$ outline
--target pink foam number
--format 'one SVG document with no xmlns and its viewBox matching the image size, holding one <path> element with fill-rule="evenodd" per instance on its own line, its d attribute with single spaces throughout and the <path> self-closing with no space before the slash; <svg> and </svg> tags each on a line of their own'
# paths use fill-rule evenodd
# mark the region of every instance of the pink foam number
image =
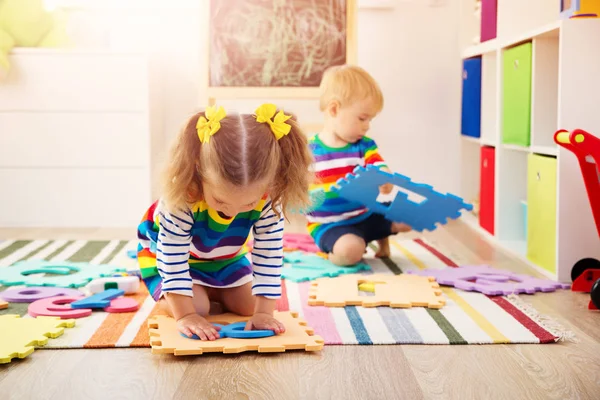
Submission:
<svg viewBox="0 0 600 400">
<path fill-rule="evenodd" d="M 78 290 L 69 288 L 51 287 L 40 286 L 38 287 L 10 288 L 0 294 L 0 297 L 9 302 L 18 303 L 31 303 L 41 299 L 59 296 L 83 296 L 83 293 Z"/>
<path fill-rule="evenodd" d="M 289 233 L 284 234 L 283 243 L 284 248 L 294 249 L 314 253 L 320 252 L 319 248 L 316 244 L 311 236 L 307 234 Z"/>
<path fill-rule="evenodd" d="M 75 309 L 71 308 L 70 303 L 85 298 L 82 296 L 57 296 L 59 297 L 44 298 L 31 303 L 28 308 L 28 312 L 32 317 L 45 316 L 50 316 L 59 317 L 62 319 L 77 318 L 86 317 L 92 314 L 92 309 Z"/>
<path fill-rule="evenodd" d="M 443 285 L 453 286 L 458 289 L 469 291 L 477 291 L 487 295 L 504 295 L 524 293 L 533 294 L 536 292 L 552 292 L 558 289 L 569 289 L 570 285 L 550 280 L 537 278 L 504 270 L 496 269 L 486 265 L 480 266 L 467 266 L 456 268 L 432 269 L 428 269 L 416 271 L 410 271 L 407 273 L 423 276 L 431 276 L 435 278 L 438 284 Z"/>
<path fill-rule="evenodd" d="M 120 297 L 111 300 L 110 305 L 103 310 L 110 313 L 121 313 L 137 311 L 139 308 L 139 303 L 135 299 L 127 297 Z"/>
</svg>

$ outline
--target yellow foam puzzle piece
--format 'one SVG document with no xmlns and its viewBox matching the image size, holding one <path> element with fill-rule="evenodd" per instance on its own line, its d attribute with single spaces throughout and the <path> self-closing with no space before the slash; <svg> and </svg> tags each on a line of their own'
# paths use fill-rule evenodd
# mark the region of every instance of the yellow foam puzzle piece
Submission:
<svg viewBox="0 0 600 400">
<path fill-rule="evenodd" d="M 23 358 L 29 355 L 35 350 L 35 346 L 42 346 L 46 344 L 49 338 L 55 338 L 61 336 L 64 332 L 65 327 L 72 328 L 75 324 L 75 319 L 68 319 L 62 320 L 57 317 L 22 318 L 18 315 L 10 314 L 0 316 L 0 364 L 9 363 L 14 357 Z"/>
<path fill-rule="evenodd" d="M 375 307 L 382 306 L 387 306 L 395 308 L 425 307 L 435 309 L 441 309 L 446 303 L 438 284 L 433 277 L 426 277 L 406 274 L 394 275 L 375 274 L 369 275 L 350 274 L 331 278 L 319 278 L 312 282 L 309 291 L 309 297 L 308 304 L 312 306 L 340 307 L 349 306 Z M 358 290 L 373 292 L 374 296 L 360 296 Z"/>
</svg>

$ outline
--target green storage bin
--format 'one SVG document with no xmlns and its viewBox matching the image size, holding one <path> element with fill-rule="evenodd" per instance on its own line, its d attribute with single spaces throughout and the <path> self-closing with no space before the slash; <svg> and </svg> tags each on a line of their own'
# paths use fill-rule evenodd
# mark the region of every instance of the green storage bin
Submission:
<svg viewBox="0 0 600 400">
<path fill-rule="evenodd" d="M 503 76 L 502 109 L 502 143 L 507 144 L 518 145 L 526 147 L 530 145 L 531 109 L 531 104 L 532 58 L 532 43 L 528 42 L 521 45 L 505 50 L 503 56 Z"/>
<path fill-rule="evenodd" d="M 537 265 L 552 273 L 556 273 L 556 240 L 557 222 L 556 218 L 557 206 L 557 161 L 554 157 L 530 154 L 528 158 L 527 220 L 527 258 Z"/>
</svg>

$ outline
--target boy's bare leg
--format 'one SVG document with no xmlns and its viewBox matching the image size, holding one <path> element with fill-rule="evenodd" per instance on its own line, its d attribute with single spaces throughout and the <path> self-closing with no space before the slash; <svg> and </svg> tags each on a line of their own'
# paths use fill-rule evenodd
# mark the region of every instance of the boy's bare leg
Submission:
<svg viewBox="0 0 600 400">
<path fill-rule="evenodd" d="M 389 238 L 385 238 L 383 239 L 377 240 L 378 246 L 378 250 L 375 255 L 378 258 L 385 258 L 389 257 L 391 253 L 390 250 Z"/>
<path fill-rule="evenodd" d="M 366 243 L 361 237 L 351 234 L 345 234 L 338 239 L 334 245 L 333 249 L 328 258 L 334 264 L 342 266 L 350 266 L 356 264 L 361 261 L 366 249 Z"/>
</svg>

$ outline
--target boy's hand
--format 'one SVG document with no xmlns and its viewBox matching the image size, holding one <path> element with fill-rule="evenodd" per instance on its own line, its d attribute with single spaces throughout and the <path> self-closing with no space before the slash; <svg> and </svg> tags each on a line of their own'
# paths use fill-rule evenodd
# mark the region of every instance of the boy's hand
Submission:
<svg viewBox="0 0 600 400">
<path fill-rule="evenodd" d="M 280 334 L 285 332 L 285 328 L 283 324 L 275 319 L 273 316 L 267 313 L 255 313 L 247 323 L 245 330 L 254 330 L 252 329 L 261 330 L 273 330 L 276 334 Z"/>
<path fill-rule="evenodd" d="M 390 183 L 386 183 L 386 184 L 379 186 L 380 193 L 384 194 L 388 194 L 392 192 L 394 188 L 394 185 Z"/>
<path fill-rule="evenodd" d="M 189 314 L 177 320 L 177 326 L 179 331 L 188 337 L 192 337 L 193 334 L 196 334 L 200 340 L 215 340 L 219 338 L 218 330 L 220 330 L 220 328 L 213 325 L 200 315 L 193 313 L 194 314 Z"/>
</svg>

